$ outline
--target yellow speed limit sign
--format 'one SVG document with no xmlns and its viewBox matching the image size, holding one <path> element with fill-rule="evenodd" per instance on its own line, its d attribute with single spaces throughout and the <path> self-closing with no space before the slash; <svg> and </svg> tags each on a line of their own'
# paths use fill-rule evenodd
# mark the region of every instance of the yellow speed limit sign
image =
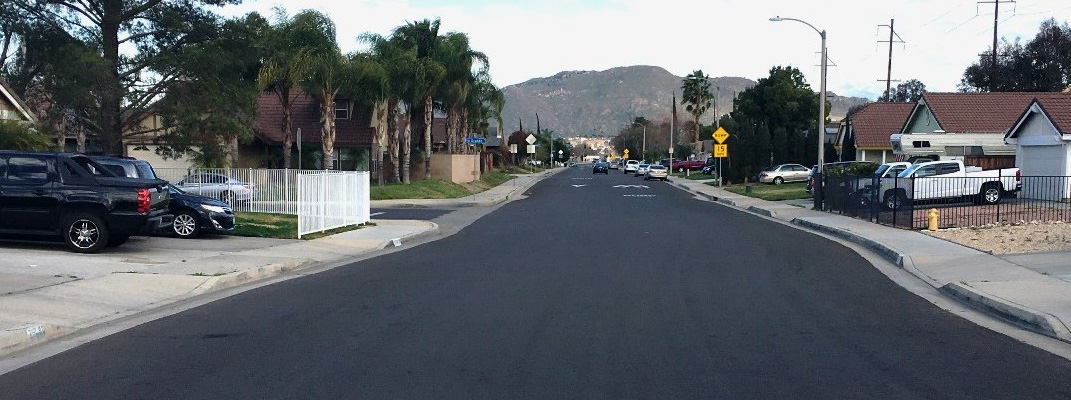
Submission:
<svg viewBox="0 0 1071 400">
<path fill-rule="evenodd" d="M 728 145 L 724 144 L 718 144 L 714 146 L 714 158 L 724 158 L 728 157 Z"/>
</svg>

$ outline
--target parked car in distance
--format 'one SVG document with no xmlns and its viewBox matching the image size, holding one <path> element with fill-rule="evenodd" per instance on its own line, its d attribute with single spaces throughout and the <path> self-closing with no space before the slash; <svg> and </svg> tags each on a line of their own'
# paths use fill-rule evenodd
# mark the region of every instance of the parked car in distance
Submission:
<svg viewBox="0 0 1071 400">
<path fill-rule="evenodd" d="M 224 233 L 235 229 L 235 217 L 232 207 L 226 203 L 212 198 L 188 193 L 172 185 L 168 185 L 171 200 L 168 211 L 173 215 L 173 221 L 167 232 L 182 238 L 194 238 L 205 232 Z"/>
<path fill-rule="evenodd" d="M 592 168 L 593 174 L 601 173 L 604 174 L 608 174 L 608 172 L 609 168 L 607 163 L 603 162 L 598 162 L 598 161 L 594 163 Z"/>
<path fill-rule="evenodd" d="M 105 247 L 122 245 L 132 235 L 150 231 L 171 223 L 167 211 L 169 197 L 164 180 L 131 178 L 116 175 L 107 167 L 82 154 L 0 151 L 0 234 L 15 235 L 20 239 L 31 237 L 58 237 L 73 251 L 80 253 L 96 253 Z"/>
<path fill-rule="evenodd" d="M 623 169 L 623 173 L 627 174 L 631 172 L 634 174 L 639 164 L 639 160 L 627 160 L 624 165 Z"/>
<path fill-rule="evenodd" d="M 647 170 L 651 164 L 643 163 L 641 163 L 637 165 L 636 170 L 634 174 L 635 177 L 643 176 L 645 175 Z"/>
<path fill-rule="evenodd" d="M 215 198 L 233 206 L 238 202 L 250 201 L 253 196 L 255 187 L 253 185 L 225 175 L 213 173 L 196 173 L 198 174 L 189 175 L 174 183 L 174 185 L 185 192 Z"/>
<path fill-rule="evenodd" d="M 959 198 L 969 198 L 977 204 L 997 204 L 1006 194 L 1017 192 L 1022 189 L 1021 171 L 1017 168 L 1009 168 L 990 170 L 983 170 L 978 167 L 968 167 L 958 160 L 948 160 L 913 164 L 894 178 L 885 178 L 881 180 L 880 189 L 882 205 L 889 209 L 898 209 L 914 201 Z"/>
<path fill-rule="evenodd" d="M 668 179 L 668 170 L 665 166 L 658 164 L 651 164 L 648 168 L 644 177 L 645 180 L 658 179 L 665 181 Z"/>
<path fill-rule="evenodd" d="M 680 161 L 676 161 L 672 162 L 671 166 L 673 171 L 679 172 L 683 172 L 686 170 L 701 170 L 706 163 L 705 161 L 693 160 L 684 160 Z"/>
<path fill-rule="evenodd" d="M 787 182 L 806 181 L 809 169 L 799 164 L 781 164 L 765 170 L 759 173 L 758 178 L 759 182 L 766 183 L 771 183 L 777 185 Z"/>
</svg>

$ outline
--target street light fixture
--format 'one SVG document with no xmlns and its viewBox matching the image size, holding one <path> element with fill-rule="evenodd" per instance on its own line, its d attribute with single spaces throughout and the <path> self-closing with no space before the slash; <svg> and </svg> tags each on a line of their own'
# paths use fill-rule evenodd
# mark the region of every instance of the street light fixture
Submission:
<svg viewBox="0 0 1071 400">
<path fill-rule="evenodd" d="M 814 176 L 815 182 L 813 186 L 814 204 L 814 209 L 822 209 L 823 186 L 822 181 L 824 177 L 824 164 L 825 126 L 824 121 L 825 115 L 826 89 L 827 49 L 826 42 L 827 36 L 825 30 L 820 30 L 808 22 L 799 19 L 776 16 L 768 19 L 773 22 L 790 21 L 800 22 L 808 26 L 818 33 L 821 38 L 821 56 L 820 83 L 819 114 L 817 127 L 818 135 L 818 157 L 817 170 Z"/>
</svg>

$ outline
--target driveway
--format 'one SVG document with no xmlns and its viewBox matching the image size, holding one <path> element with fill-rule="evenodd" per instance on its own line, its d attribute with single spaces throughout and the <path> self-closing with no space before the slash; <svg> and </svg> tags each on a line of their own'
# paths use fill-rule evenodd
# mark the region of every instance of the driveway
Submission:
<svg viewBox="0 0 1071 400">
<path fill-rule="evenodd" d="M 110 248 L 99 254 L 79 254 L 70 252 L 62 243 L 0 241 L 0 292 L 4 294 L 40 288 L 78 279 L 84 279 L 116 273 L 156 273 L 167 265 L 186 264 L 193 266 L 205 258 L 223 256 L 242 251 L 260 249 L 300 241 L 290 240 L 240 237 L 232 236 L 207 236 L 189 240 L 167 237 L 131 237 L 127 243 L 116 248 Z"/>
</svg>

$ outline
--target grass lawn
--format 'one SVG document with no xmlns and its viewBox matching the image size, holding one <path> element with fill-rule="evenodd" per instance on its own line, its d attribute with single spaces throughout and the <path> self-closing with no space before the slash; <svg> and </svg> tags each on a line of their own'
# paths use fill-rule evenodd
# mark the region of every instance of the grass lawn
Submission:
<svg viewBox="0 0 1071 400">
<path fill-rule="evenodd" d="M 236 228 L 229 234 L 237 236 L 272 238 L 285 239 L 297 239 L 298 219 L 296 215 L 261 213 L 243 212 L 235 214 L 236 222 Z M 352 230 L 359 229 L 366 225 L 358 225 L 333 229 L 328 231 L 305 235 L 302 239 L 313 239 Z"/>
<path fill-rule="evenodd" d="M 812 197 L 805 191 L 806 183 L 792 183 L 779 185 L 775 185 L 759 183 L 753 183 L 751 193 L 745 193 L 746 188 L 745 185 L 740 184 L 724 188 L 733 193 L 734 193 L 770 201 L 775 201 L 799 199 L 804 199 Z"/>
<path fill-rule="evenodd" d="M 396 184 L 389 184 L 381 186 L 371 186 L 371 200 L 403 199 L 442 199 L 459 198 L 482 192 L 507 182 L 514 178 L 513 171 L 521 171 L 525 174 L 532 173 L 531 171 L 514 167 L 510 169 L 500 169 L 482 175 L 478 181 L 461 184 L 457 184 L 440 180 L 413 180 L 410 185 Z"/>
<path fill-rule="evenodd" d="M 684 173 L 679 173 L 675 172 L 671 174 L 671 177 L 693 180 L 707 180 L 716 179 L 716 177 L 712 175 L 707 175 L 703 174 L 699 171 L 693 171 L 688 173 L 690 174 L 686 177 Z"/>
</svg>

